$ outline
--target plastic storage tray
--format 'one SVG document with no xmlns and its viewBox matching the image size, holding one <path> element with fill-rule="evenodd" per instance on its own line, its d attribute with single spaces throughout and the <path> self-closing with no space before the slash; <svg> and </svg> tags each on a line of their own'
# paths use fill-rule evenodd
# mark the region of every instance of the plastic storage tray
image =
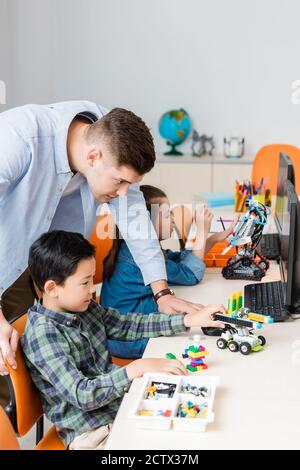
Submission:
<svg viewBox="0 0 300 470">
<path fill-rule="evenodd" d="M 213 422 L 214 418 L 213 406 L 216 391 L 216 387 L 219 382 L 219 377 L 198 375 L 190 376 L 177 376 L 158 374 L 145 374 L 143 381 L 142 392 L 139 397 L 133 410 L 130 411 L 129 417 L 134 420 L 137 427 L 144 429 L 153 429 L 181 431 L 202 432 L 206 430 L 207 424 Z M 202 408 L 206 404 L 206 410 L 205 415 L 201 414 L 194 418 L 182 417 L 178 416 L 178 413 L 180 405 L 192 402 Z M 168 398 L 162 391 L 158 398 L 148 398 L 149 388 L 154 383 L 164 384 L 161 389 L 165 388 L 169 394 Z M 197 396 L 191 393 L 186 393 L 185 391 L 188 384 L 192 387 L 205 387 L 208 392 L 208 396 Z M 146 413 L 156 412 L 159 410 L 164 412 L 168 410 L 169 416 L 142 416 L 138 413 L 142 410 Z M 164 387 L 169 384 L 171 387 Z"/>
</svg>

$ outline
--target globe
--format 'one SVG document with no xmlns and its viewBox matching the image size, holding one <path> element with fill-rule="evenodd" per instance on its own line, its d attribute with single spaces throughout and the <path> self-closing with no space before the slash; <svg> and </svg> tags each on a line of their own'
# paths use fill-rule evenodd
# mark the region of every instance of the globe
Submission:
<svg viewBox="0 0 300 470">
<path fill-rule="evenodd" d="M 173 110 L 169 111 L 163 114 L 159 122 L 159 130 L 160 134 L 163 138 L 167 139 L 167 144 L 171 146 L 171 149 L 163 154 L 167 155 L 181 155 L 183 154 L 176 149 L 177 145 L 181 144 L 185 141 L 188 136 L 190 132 L 192 127 L 191 120 L 188 114 L 184 109 L 180 108 L 181 109 Z"/>
</svg>

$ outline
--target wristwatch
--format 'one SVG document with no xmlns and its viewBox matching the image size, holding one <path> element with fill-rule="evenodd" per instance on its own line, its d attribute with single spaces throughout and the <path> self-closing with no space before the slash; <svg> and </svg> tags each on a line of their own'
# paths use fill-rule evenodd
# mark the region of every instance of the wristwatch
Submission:
<svg viewBox="0 0 300 470">
<path fill-rule="evenodd" d="M 164 289 L 158 292 L 154 295 L 154 299 L 156 303 L 162 296 L 169 295 L 175 295 L 175 294 L 173 290 L 169 288 L 165 288 L 167 289 Z"/>
</svg>

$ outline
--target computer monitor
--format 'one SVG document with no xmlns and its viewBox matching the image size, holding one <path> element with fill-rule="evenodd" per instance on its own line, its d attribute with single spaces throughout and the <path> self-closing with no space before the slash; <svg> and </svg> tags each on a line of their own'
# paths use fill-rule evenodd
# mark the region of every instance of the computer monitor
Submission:
<svg viewBox="0 0 300 470">
<path fill-rule="evenodd" d="M 288 261 L 288 267 L 287 296 L 287 306 L 289 307 L 290 313 L 300 313 L 300 202 L 294 186 L 289 183 L 289 186 L 292 186 L 293 195 L 291 200 L 293 200 L 292 204 L 294 209 L 291 213 L 291 220 L 294 216 L 295 211 L 295 226 L 293 229 L 293 222 L 290 228 L 294 233 L 294 238 L 292 235 L 292 231 L 289 243 L 293 243 L 294 248 L 291 254 L 292 259 L 290 261 L 290 255 Z"/>
<path fill-rule="evenodd" d="M 288 309 L 292 311 L 297 303 L 299 302 L 300 294 L 300 275 L 299 271 L 300 261 L 300 204 L 294 186 L 288 179 L 286 182 L 286 193 L 284 196 L 282 218 L 282 227 L 280 235 L 280 249 L 281 253 L 280 260 L 281 277 L 285 287 L 285 303 Z"/>
<path fill-rule="evenodd" d="M 287 210 L 286 203 L 287 205 L 286 182 L 289 181 L 294 185 L 294 171 L 292 162 L 288 156 L 284 153 L 280 152 L 279 159 L 279 163 L 278 178 L 276 199 L 275 216 L 275 221 L 278 233 L 280 234 L 282 230 L 283 215 Z"/>
</svg>

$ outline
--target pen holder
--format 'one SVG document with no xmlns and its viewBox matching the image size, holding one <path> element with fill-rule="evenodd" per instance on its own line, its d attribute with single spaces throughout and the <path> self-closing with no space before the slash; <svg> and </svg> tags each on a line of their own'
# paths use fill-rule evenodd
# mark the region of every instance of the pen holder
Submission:
<svg viewBox="0 0 300 470">
<path fill-rule="evenodd" d="M 235 212 L 245 212 L 247 211 L 246 204 L 245 205 L 247 197 L 248 196 L 239 193 L 235 193 Z"/>
</svg>

